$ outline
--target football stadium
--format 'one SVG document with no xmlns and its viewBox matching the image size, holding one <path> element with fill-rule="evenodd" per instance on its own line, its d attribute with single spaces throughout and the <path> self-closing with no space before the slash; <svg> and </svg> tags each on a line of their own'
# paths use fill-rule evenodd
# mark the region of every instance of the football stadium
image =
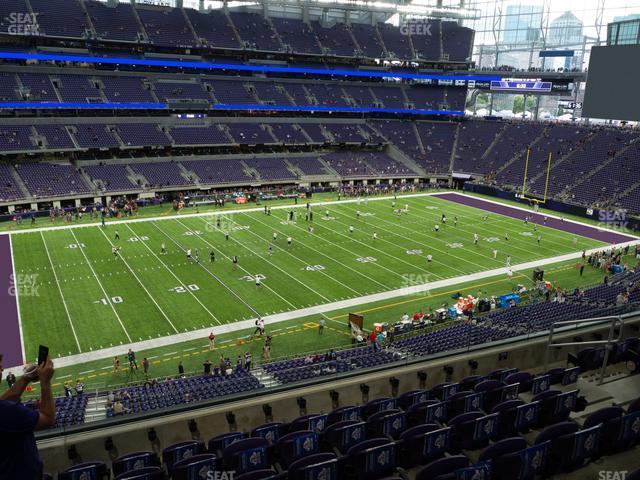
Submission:
<svg viewBox="0 0 640 480">
<path fill-rule="evenodd" d="M 361 0 L 0 0 L 0 480 L 536 480 L 639 480 L 640 471 L 640 95 L 634 79 L 640 74 L 640 2 L 636 0 Z"/>
</svg>

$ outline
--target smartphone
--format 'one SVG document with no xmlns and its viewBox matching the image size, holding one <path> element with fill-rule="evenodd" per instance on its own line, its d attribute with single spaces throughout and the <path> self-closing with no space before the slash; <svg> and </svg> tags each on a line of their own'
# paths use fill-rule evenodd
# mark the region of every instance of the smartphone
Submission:
<svg viewBox="0 0 640 480">
<path fill-rule="evenodd" d="M 48 357 L 49 353 L 49 348 L 46 346 L 41 345 L 39 346 L 38 357 L 38 365 L 41 365 L 45 363 Z"/>
</svg>

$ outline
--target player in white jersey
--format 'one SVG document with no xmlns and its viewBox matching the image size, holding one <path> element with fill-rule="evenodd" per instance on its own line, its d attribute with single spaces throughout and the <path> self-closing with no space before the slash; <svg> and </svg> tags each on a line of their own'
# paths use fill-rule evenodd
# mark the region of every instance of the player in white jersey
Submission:
<svg viewBox="0 0 640 480">
<path fill-rule="evenodd" d="M 513 276 L 513 272 L 510 267 L 507 272 L 507 274 L 509 281 L 512 281 Z"/>
<path fill-rule="evenodd" d="M 377 240 L 377 232 L 374 232 L 373 235 L 373 241 Z"/>
<path fill-rule="evenodd" d="M 478 246 L 478 237 L 477 233 L 474 233 L 473 235 L 473 239 L 474 245 Z"/>
<path fill-rule="evenodd" d="M 166 247 L 164 241 L 161 245 L 161 250 L 160 254 L 164 254 L 163 255 L 167 253 L 166 251 Z"/>
<path fill-rule="evenodd" d="M 496 259 L 497 257 L 497 253 L 498 253 L 497 249 L 494 248 L 492 251 L 493 255 L 493 258 Z"/>
<path fill-rule="evenodd" d="M 349 231 L 350 235 L 352 235 L 354 231 L 354 228 L 351 224 L 349 227 Z"/>
<path fill-rule="evenodd" d="M 292 243 L 292 237 L 288 236 L 290 237 L 287 237 L 287 245 L 289 249 L 291 249 Z"/>
<path fill-rule="evenodd" d="M 187 260 L 191 261 L 192 259 L 192 253 L 191 249 L 188 249 L 186 253 Z"/>
<path fill-rule="evenodd" d="M 506 232 L 504 237 L 506 241 L 509 241 L 509 234 L 507 233 Z"/>
<path fill-rule="evenodd" d="M 277 240 L 277 232 L 273 232 L 272 239 L 273 237 L 273 242 L 276 242 Z"/>
<path fill-rule="evenodd" d="M 433 258 L 431 254 L 428 254 L 427 257 L 427 262 L 430 264 L 431 263 Z"/>
<path fill-rule="evenodd" d="M 440 228 L 438 224 L 435 224 L 433 229 L 436 234 L 439 232 L 439 228 Z"/>
</svg>

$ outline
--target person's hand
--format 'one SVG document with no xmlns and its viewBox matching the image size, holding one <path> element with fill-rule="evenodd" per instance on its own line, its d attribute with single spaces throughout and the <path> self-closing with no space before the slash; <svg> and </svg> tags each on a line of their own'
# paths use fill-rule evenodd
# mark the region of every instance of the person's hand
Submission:
<svg viewBox="0 0 640 480">
<path fill-rule="evenodd" d="M 39 380 L 41 384 L 50 382 L 55 372 L 53 363 L 49 357 L 45 362 L 37 367 L 36 373 Z"/>
<path fill-rule="evenodd" d="M 21 377 L 29 382 L 32 382 L 38 380 L 37 368 L 37 364 L 30 364 L 26 366 L 25 365 L 24 370 L 23 377 Z"/>
</svg>

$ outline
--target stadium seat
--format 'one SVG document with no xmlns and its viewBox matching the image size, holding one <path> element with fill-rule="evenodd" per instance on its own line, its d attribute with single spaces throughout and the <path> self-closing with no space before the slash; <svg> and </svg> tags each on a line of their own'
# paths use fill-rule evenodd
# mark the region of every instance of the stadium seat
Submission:
<svg viewBox="0 0 640 480">
<path fill-rule="evenodd" d="M 467 468 L 469 465 L 469 459 L 462 455 L 455 455 L 435 460 L 416 472 L 415 480 L 432 480 L 452 473 L 460 469 Z"/>
<path fill-rule="evenodd" d="M 321 443 L 324 450 L 337 449 L 340 453 L 345 454 L 350 447 L 362 441 L 366 440 L 366 423 L 359 420 L 347 420 L 331 424 L 322 432 L 321 439 Z"/>
<path fill-rule="evenodd" d="M 115 476 L 115 480 L 164 480 L 166 477 L 160 466 L 152 466 L 150 467 L 146 467 L 139 469 L 131 470 L 121 474 L 116 477 Z"/>
<path fill-rule="evenodd" d="M 275 450 L 277 453 L 277 460 L 285 471 L 290 464 L 299 458 L 315 454 L 319 449 L 319 444 L 318 433 L 311 431 L 306 431 L 303 430 L 290 433 L 280 438 L 276 443 Z"/>
<path fill-rule="evenodd" d="M 396 467 L 396 444 L 386 439 L 371 439 L 359 443 L 351 447 L 347 452 L 347 461 L 344 467 L 344 480 L 375 480 L 382 477 L 392 475 Z"/>
<path fill-rule="evenodd" d="M 231 432 L 224 434 L 218 435 L 210 439 L 207 444 L 207 448 L 208 452 L 213 453 L 220 455 L 223 450 L 228 446 L 234 442 L 238 440 L 246 438 L 246 434 L 242 432 Z"/>
<path fill-rule="evenodd" d="M 290 465 L 287 474 L 287 480 L 302 480 L 313 479 L 340 480 L 337 457 L 333 454 L 329 453 L 320 453 L 301 458 Z"/>
<path fill-rule="evenodd" d="M 238 474 L 249 472 L 255 470 L 262 470 L 268 468 L 270 465 L 268 454 L 268 442 L 262 438 L 247 438 L 235 442 L 226 447 L 223 452 L 223 457 L 224 467 L 228 470 L 234 470 Z"/>
<path fill-rule="evenodd" d="M 105 463 L 101 462 L 88 462 L 86 463 L 78 464 L 63 471 L 58 474 L 58 480 L 75 480 L 83 478 L 93 478 L 97 480 L 105 480 L 110 478 L 110 473 Z"/>
<path fill-rule="evenodd" d="M 192 440 L 174 444 L 162 450 L 162 454 L 163 464 L 169 476 L 172 473 L 173 465 L 184 459 L 188 459 L 203 452 L 204 450 L 204 445 L 201 441 Z"/>
<path fill-rule="evenodd" d="M 189 480 L 193 478 L 206 478 L 211 477 L 216 470 L 217 463 L 217 459 L 214 454 L 207 453 L 203 454 L 199 454 L 188 458 L 185 458 L 173 464 L 172 468 L 171 479 L 174 480 Z"/>
<path fill-rule="evenodd" d="M 353 420 L 360 420 L 361 416 L 361 408 L 358 406 L 344 406 L 335 409 L 328 414 L 327 423 L 329 425 L 340 422 L 344 421 Z"/>
<path fill-rule="evenodd" d="M 402 410 L 396 409 L 390 409 L 377 412 L 369 416 L 366 422 L 367 426 L 367 437 L 372 438 L 387 436 L 397 439 L 404 430 L 405 428 L 405 414 Z"/>
<path fill-rule="evenodd" d="M 129 471 L 142 469 L 146 467 L 159 466 L 160 462 L 156 454 L 152 452 L 136 452 L 124 455 L 123 455 L 115 459 L 112 463 L 112 470 L 114 475 L 117 476 Z"/>
<path fill-rule="evenodd" d="M 436 424 L 425 424 L 409 428 L 400 434 L 398 445 L 398 461 L 399 465 L 405 468 L 411 468 L 418 465 L 424 465 L 441 457 L 446 453 L 450 445 L 450 427 L 443 428 Z"/>
</svg>

